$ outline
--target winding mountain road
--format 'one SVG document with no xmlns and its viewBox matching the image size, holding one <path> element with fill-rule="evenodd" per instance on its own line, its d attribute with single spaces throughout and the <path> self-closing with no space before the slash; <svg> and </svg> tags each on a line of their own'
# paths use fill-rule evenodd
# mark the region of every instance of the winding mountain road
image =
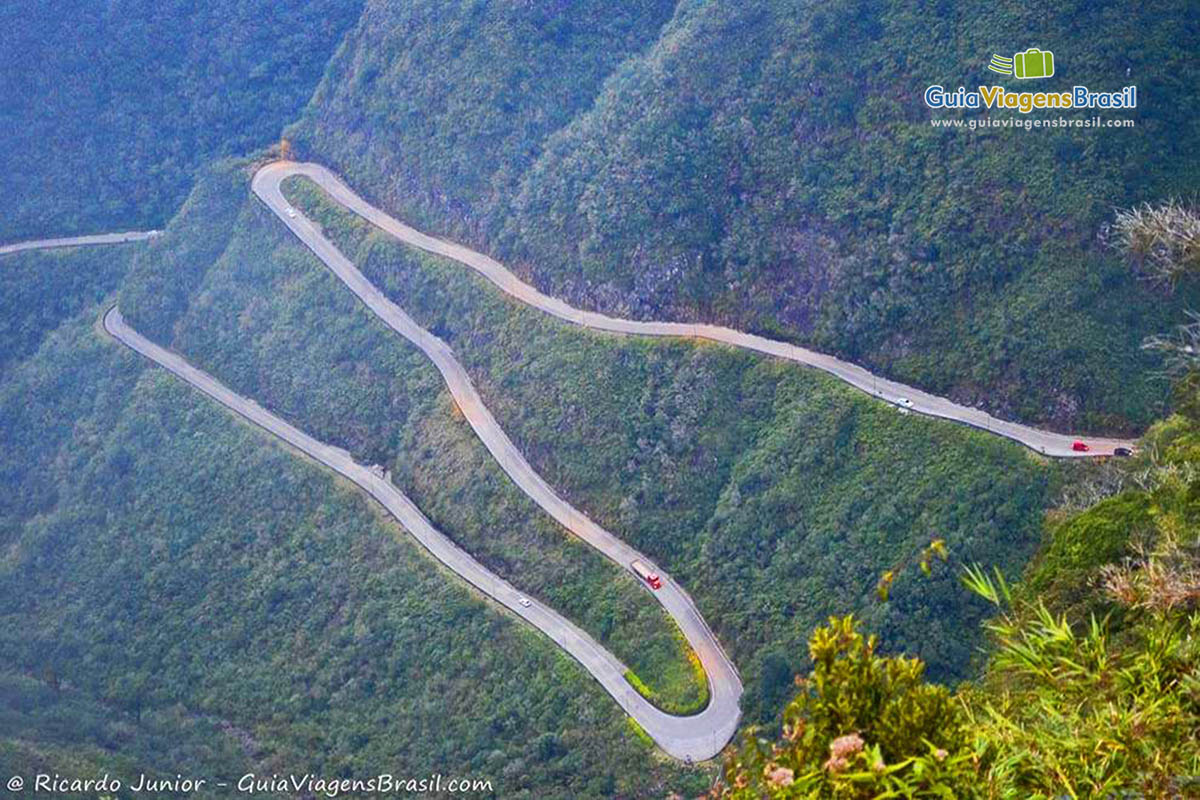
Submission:
<svg viewBox="0 0 1200 800">
<path fill-rule="evenodd" d="M 708 678 L 711 702 L 701 714 L 688 717 L 656 716 L 645 720 L 637 714 L 633 716 L 667 753 L 677 754 L 686 750 L 693 760 L 714 756 L 736 729 L 742 687 L 737 671 L 686 592 L 660 567 L 567 502 L 532 467 L 502 429 L 480 397 L 467 372 L 444 341 L 423 328 L 379 290 L 307 218 L 289 205 L 279 190 L 284 172 L 261 170 L 254 176 L 253 189 L 298 237 L 381 321 L 418 347 L 436 365 L 461 412 L 497 463 L 517 486 L 559 524 L 630 573 L 632 561 L 640 560 L 661 576 L 663 586 L 652 594 L 673 618 L 697 656 Z M 712 752 L 696 748 L 695 736 L 711 744 L 721 741 Z M 665 718 L 683 729 L 664 730 Z M 682 747 L 684 729 L 692 744 Z"/>
<path fill-rule="evenodd" d="M 118 244 L 148 240 L 159 236 L 162 232 L 155 230 L 100 234 L 29 241 L 0 246 L 0 255 L 33 250 Z"/>
<path fill-rule="evenodd" d="M 737 671 L 685 591 L 664 570 L 561 498 L 531 466 L 495 420 L 447 343 L 421 327 L 381 292 L 302 214 L 283 197 L 282 181 L 296 175 L 312 179 L 336 202 L 407 244 L 455 260 L 478 272 L 510 296 L 567 322 L 609 333 L 706 339 L 821 369 L 876 397 L 926 415 L 959 422 L 1006 437 L 1052 457 L 1106 456 L 1118 447 L 1133 447 L 1133 441 L 1087 437 L 1090 452 L 1077 452 L 1071 447 L 1076 438 L 998 419 L 984 412 L 873 374 L 860 366 L 801 347 L 715 325 L 627 320 L 575 308 L 528 285 L 494 259 L 463 246 L 421 233 L 366 202 L 329 170 L 315 163 L 275 162 L 261 167 L 254 176 L 252 190 L 279 218 L 379 319 L 418 347 L 436 365 L 463 415 L 497 462 L 518 487 L 563 526 L 623 568 L 640 559 L 661 575 L 664 587 L 653 594 L 674 619 L 701 662 L 709 682 L 710 702 L 702 712 L 684 718 L 664 713 L 640 696 L 624 678 L 626 667 L 585 632 L 553 610 L 533 601 L 528 607 L 519 602 L 520 593 L 438 532 L 420 510 L 387 479 L 354 461 L 346 451 L 318 441 L 131 329 L 114 306 L 104 317 L 104 327 L 112 336 L 229 408 L 356 483 L 379 502 L 439 561 L 543 632 L 579 661 L 632 718 L 671 756 L 698 761 L 714 757 L 736 731 L 742 687 Z M 0 247 L 0 254 L 46 248 L 119 243 L 153 238 L 158 232 L 152 231 L 33 241 Z"/>
<path fill-rule="evenodd" d="M 634 690 L 624 677 L 627 667 L 583 630 L 553 610 L 533 600 L 527 607 L 520 602 L 523 593 L 490 571 L 434 527 L 414 503 L 383 476 L 355 462 L 347 451 L 317 440 L 231 389 L 174 353 L 146 339 L 127 324 L 115 306 L 104 315 L 103 326 L 109 334 L 138 353 L 166 369 L 221 404 L 354 482 L 384 506 L 432 555 L 464 579 L 546 634 L 580 663 L 665 752 L 677 758 L 698 761 L 714 757 L 735 733 L 740 712 L 738 702 L 742 688 L 736 673 L 683 591 L 668 579 L 656 594 L 689 636 L 709 676 L 711 700 L 702 712 L 688 717 L 673 716 L 656 708 Z M 620 558 L 646 558 L 618 541 L 613 541 Z"/>
<path fill-rule="evenodd" d="M 299 175 L 316 182 L 334 201 L 405 243 L 454 260 L 478 272 L 503 291 L 518 300 L 562 320 L 588 328 L 620 334 L 701 339 L 722 343 L 818 368 L 879 399 L 908 408 L 917 413 L 963 423 L 1016 441 L 1035 451 L 1054 457 L 1085 457 L 1111 455 L 1116 447 L 1132 448 L 1136 444 L 1130 440 L 1076 436 L 1045 431 L 1026 425 L 999 419 L 985 412 L 871 373 L 867 369 L 835 357 L 790 344 L 720 326 L 706 324 L 628 320 L 575 308 L 530 286 L 493 258 L 456 243 L 445 241 L 413 229 L 363 200 L 331 171 L 319 164 L 278 161 L 260 167 L 253 180 L 253 190 L 303 242 L 320 255 L 315 244 L 320 234 L 297 210 L 295 219 L 286 214 L 291 207 L 282 194 L 281 183 L 288 177 Z M 1082 437 L 1090 448 L 1086 453 L 1073 450 L 1073 442 Z"/>
</svg>

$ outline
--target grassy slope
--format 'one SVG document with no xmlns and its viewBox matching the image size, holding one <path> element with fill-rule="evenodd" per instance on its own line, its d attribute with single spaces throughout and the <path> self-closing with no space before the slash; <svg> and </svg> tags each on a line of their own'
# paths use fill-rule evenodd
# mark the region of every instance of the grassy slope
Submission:
<svg viewBox="0 0 1200 800">
<path fill-rule="evenodd" d="M 1165 0 L 1118 11 L 1080 2 L 1037 10 L 1015 2 L 917 5 L 757 0 L 740 4 L 682 2 L 651 48 L 616 67 L 594 101 L 559 131 L 531 142 L 536 160 L 498 159 L 524 171 L 502 183 L 519 191 L 487 197 L 437 166 L 475 156 L 476 137 L 529 136 L 514 120 L 489 113 L 495 96 L 463 91 L 462 68 L 493 52 L 488 45 L 439 65 L 435 84 L 422 61 L 387 62 L 388 81 L 356 82 L 352 76 L 381 69 L 397 40 L 384 26 L 360 28 L 339 59 L 356 69 L 331 70 L 297 133 L 309 156 L 330 162 L 357 184 L 419 223 L 472 240 L 556 293 L 629 314 L 713 318 L 816 344 L 933 390 L 1022 419 L 1081 429 L 1131 430 L 1158 416 L 1164 389 L 1149 376 L 1157 362 L 1136 347 L 1144 335 L 1167 328 L 1197 293 L 1166 301 L 1145 291 L 1096 239 L 1113 206 L 1192 192 L 1198 170 L 1200 123 L 1187 110 L 1195 100 L 1198 24 L 1187 3 Z M 929 83 L 972 86 L 989 80 L 987 57 L 1037 43 L 1058 53 L 1059 74 L 1042 88 L 1117 87 L 1136 81 L 1142 100 L 1135 129 L 959 132 L 932 129 L 920 95 Z M 414 141 L 376 137 L 369 152 L 346 147 L 372 130 L 355 105 L 383 115 L 437 100 L 447 72 L 456 79 L 453 106 L 433 105 L 440 125 Z M 544 54 L 532 48 L 526 57 L 485 60 L 470 79 L 486 83 L 497 71 L 532 70 Z M 535 84 L 502 97 L 563 109 L 552 91 Z M 436 25 L 403 34 L 404 47 L 430 48 L 444 33 Z M 411 165 L 397 181 L 371 171 L 388 157 Z"/>
<path fill-rule="evenodd" d="M 972 654 L 979 612 L 947 573 L 928 583 L 914 582 L 914 555 L 934 536 L 945 536 L 957 558 L 1018 568 L 1039 539 L 1041 514 L 1054 473 L 1017 446 L 953 425 L 903 415 L 817 373 L 716 346 L 604 336 L 569 327 L 505 298 L 464 267 L 405 248 L 328 203 L 310 182 L 294 178 L 285 188 L 293 202 L 306 209 L 382 289 L 425 326 L 447 339 L 507 432 L 548 480 L 605 525 L 658 559 L 687 586 L 751 683 L 746 705 L 753 716 L 777 711 L 812 626 L 834 611 L 854 610 L 883 632 L 888 646 L 920 652 L 941 679 L 962 674 Z M 890 567 L 905 567 L 889 605 L 874 602 L 875 579 Z"/>
<path fill-rule="evenodd" d="M 280 3 L 263 0 L 217 0 L 199 5 L 181 0 L 121 0 L 79 3 L 63 8 L 32 0 L 20 0 L 0 6 L 0 193 L 0 242 L 46 235 L 159 226 L 169 219 L 189 191 L 193 170 L 217 156 L 252 150 L 274 140 L 309 98 L 325 64 L 360 8 L 357 2 L 302 0 Z"/>
<path fill-rule="evenodd" d="M 1138 623 L 1144 621 L 1138 614 L 1111 602 L 1098 579 L 1102 566 L 1146 558 L 1170 534 L 1185 548 L 1194 547 L 1200 527 L 1200 506 L 1195 478 L 1195 465 L 1200 462 L 1200 420 L 1196 413 L 1195 383 L 1182 384 L 1175 390 L 1192 402 L 1190 409 L 1157 422 L 1147 431 L 1138 454 L 1118 471 L 1120 491 L 1085 507 L 1056 513 L 1047 527 L 1046 542 L 1026 569 L 1021 589 L 1026 597 L 1040 596 L 1057 612 L 1066 613 L 1074 623 L 1086 624 L 1093 613 L 1098 619 L 1113 613 L 1116 629 L 1126 622 Z"/>
<path fill-rule="evenodd" d="M 0 386 L 0 457 L 6 488 L 0 537 L 0 643 L 6 655 L 0 723 L 0 762 L 6 769 L 107 770 L 124 777 L 139 769 L 205 774 L 307 770 L 327 774 L 459 774 L 493 779 L 498 797 L 640 797 L 675 789 L 694 794 L 705 784 L 651 758 L 616 708 L 575 664 L 545 640 L 487 605 L 441 571 L 357 492 L 104 337 L 96 324 L 102 305 L 92 304 L 63 324 Z"/>
</svg>

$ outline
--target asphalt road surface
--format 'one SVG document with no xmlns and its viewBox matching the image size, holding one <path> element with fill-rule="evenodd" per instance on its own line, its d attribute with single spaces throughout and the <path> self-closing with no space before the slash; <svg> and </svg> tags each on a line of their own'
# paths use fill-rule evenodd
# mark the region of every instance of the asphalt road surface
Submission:
<svg viewBox="0 0 1200 800">
<path fill-rule="evenodd" d="M 274 209 L 280 218 L 355 295 L 388 326 L 415 345 L 436 365 L 461 412 L 490 453 L 514 483 L 562 526 L 630 573 L 632 561 L 639 560 L 662 577 L 662 588 L 652 593 L 674 619 L 698 658 L 708 678 L 711 700 L 703 714 L 686 718 L 664 717 L 675 720 L 685 719 L 686 740 L 696 742 L 707 741 L 716 748 L 706 755 L 714 755 L 735 730 L 742 687 L 736 670 L 686 592 L 649 558 L 606 530 L 558 495 L 528 462 L 504 432 L 478 394 L 464 367 L 457 360 L 448 344 L 420 326 L 370 282 L 306 217 L 291 208 L 279 192 L 279 180 L 262 180 L 273 173 L 260 171 L 254 181 L 254 190 Z M 642 725 L 667 753 L 677 754 L 681 751 L 683 729 L 661 738 L 655 726 Z M 701 755 L 690 755 L 696 761 Z"/>
<path fill-rule="evenodd" d="M 152 239 L 160 235 L 161 231 L 153 230 L 152 231 L 111 233 L 72 237 L 35 240 L 0 246 L 0 255 L 32 250 L 118 244 Z"/>
<path fill-rule="evenodd" d="M 106 313 L 103 324 L 110 335 L 220 403 L 328 467 L 350 479 L 383 505 L 432 555 L 471 584 L 543 632 L 583 666 L 664 751 L 677 758 L 698 761 L 714 757 L 734 734 L 740 713 L 738 702 L 742 689 L 736 673 L 682 591 L 668 580 L 656 595 L 691 636 L 709 675 L 711 698 L 703 712 L 687 717 L 674 716 L 658 710 L 633 689 L 623 676 L 628 668 L 584 631 L 553 610 L 534 600 L 527 608 L 518 601 L 524 594 L 490 571 L 436 529 L 413 502 L 384 477 L 353 460 L 347 451 L 316 440 L 263 408 L 254 401 L 236 393 L 174 353 L 151 342 L 129 326 L 115 306 Z M 646 558 L 617 541 L 622 558 Z"/>
<path fill-rule="evenodd" d="M 1133 441 L 1058 434 L 995 418 L 983 412 L 873 374 L 859 366 L 808 349 L 719 326 L 688 323 L 625 320 L 575 308 L 532 287 L 491 258 L 463 246 L 421 233 L 365 202 L 328 169 L 312 163 L 275 162 L 260 168 L 253 180 L 253 191 L 308 248 L 387 325 L 420 348 L 437 366 L 463 415 L 504 471 L 532 499 L 563 526 L 623 568 L 640 559 L 663 577 L 663 588 L 653 594 L 675 620 L 700 660 L 709 681 L 710 703 L 700 714 L 684 717 L 665 714 L 640 696 L 624 678 L 626 667 L 577 626 L 536 601 L 526 608 L 517 601 L 520 593 L 438 532 L 417 507 L 385 478 L 354 462 L 346 451 L 319 442 L 129 328 L 115 307 L 107 313 L 103 322 L 108 333 L 223 404 L 359 485 L 388 509 L 434 556 L 477 588 L 535 626 L 578 660 L 669 755 L 697 761 L 715 756 L 736 731 L 742 687 L 737 672 L 686 592 L 652 561 L 588 518 L 558 495 L 527 462 L 490 413 L 448 345 L 421 327 L 383 294 L 297 209 L 293 209 L 281 193 L 282 180 L 300 174 L 316 182 L 337 202 L 407 244 L 457 261 L 475 270 L 512 297 L 570 323 L 609 333 L 706 339 L 819 368 L 876 397 L 918 413 L 959 422 L 1006 437 L 1052 457 L 1110 455 L 1115 447 L 1133 447 Z M 36 249 L 122 243 L 153 238 L 160 232 L 148 231 L 32 241 L 0 247 L 0 254 Z M 1071 444 L 1083 437 L 1090 451 L 1076 452 Z"/>
<path fill-rule="evenodd" d="M 614 333 L 704 339 L 755 351 L 820 369 L 873 396 L 921 414 L 959 422 L 1012 439 L 1037 452 L 1056 457 L 1083 457 L 1111 455 L 1116 447 L 1134 448 L 1134 441 L 1059 434 L 996 418 L 987 413 L 876 375 L 862 367 L 806 348 L 719 326 L 703 324 L 626 320 L 575 308 L 561 300 L 546 295 L 523 281 L 494 259 L 462 245 L 429 236 L 402 223 L 362 199 L 327 168 L 313 163 L 275 162 L 260 168 L 252 182 L 255 193 L 315 252 L 324 259 L 311 239 L 319 234 L 297 209 L 295 219 L 285 213 L 291 207 L 280 192 L 280 183 L 291 175 L 303 175 L 320 185 L 336 202 L 407 244 L 453 259 L 475 270 L 509 295 L 546 313 L 580 326 Z M 1073 442 L 1080 439 L 1090 447 L 1086 453 L 1073 450 Z"/>
</svg>

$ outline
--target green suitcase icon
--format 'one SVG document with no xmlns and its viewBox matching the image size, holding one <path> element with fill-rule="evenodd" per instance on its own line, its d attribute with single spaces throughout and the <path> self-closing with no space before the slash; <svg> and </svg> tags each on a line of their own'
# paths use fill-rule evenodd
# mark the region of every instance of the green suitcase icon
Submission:
<svg viewBox="0 0 1200 800">
<path fill-rule="evenodd" d="M 1016 78 L 1021 79 L 1047 78 L 1054 75 L 1054 59 L 1052 51 L 1042 51 L 1036 48 L 1031 48 L 1024 52 L 1014 54 L 1014 73 Z"/>
</svg>

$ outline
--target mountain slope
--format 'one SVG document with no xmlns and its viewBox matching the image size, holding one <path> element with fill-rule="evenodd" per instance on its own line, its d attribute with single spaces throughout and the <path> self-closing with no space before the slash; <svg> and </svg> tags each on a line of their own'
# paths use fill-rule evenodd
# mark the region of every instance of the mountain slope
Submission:
<svg viewBox="0 0 1200 800">
<path fill-rule="evenodd" d="M 407 213 L 442 226 L 451 221 L 474 229 L 494 228 L 496 210 L 515 189 L 517 180 L 539 154 L 544 139 L 590 105 L 604 78 L 625 58 L 649 45 L 672 12 L 672 0 L 639 0 L 618 4 L 584 0 L 550 3 L 497 2 L 449 4 L 428 0 L 399 4 L 369 0 L 299 121 L 286 132 L 300 150 L 319 149 L 324 159 L 376 193 L 402 203 Z"/>
<path fill-rule="evenodd" d="M 220 0 L 199 4 L 177 0 L 117 0 L 56 5 L 21 0 L 0 5 L 0 218 L 0 241 L 106 230 L 158 227 L 171 217 L 190 189 L 193 170 L 215 157 L 257 149 L 273 141 L 308 99 L 328 58 L 359 11 L 360 3 L 329 0 L 298 0 L 282 3 L 259 0 Z"/>
<path fill-rule="evenodd" d="M 63 322 L 78 313 L 82 308 L 100 300 L 112 292 L 124 277 L 134 256 L 144 244 L 112 247 L 35 251 L 8 255 L 0 259 L 0 347 L 0 373 L 32 354 L 46 337 Z"/>
<path fill-rule="evenodd" d="M 815 371 L 723 346 L 600 334 L 563 323 L 511 299 L 463 265 L 405 247 L 326 200 L 314 185 L 298 177 L 284 186 L 290 202 L 310 215 L 375 284 L 424 326 L 448 341 L 498 420 L 538 470 L 588 515 L 653 557 L 685 585 L 736 661 L 748 685 L 746 704 L 752 715 L 775 713 L 770 664 L 785 674 L 803 648 L 799 634 L 840 608 L 850 608 L 884 630 L 887 646 L 918 648 L 940 678 L 964 676 L 973 646 L 969 632 L 979 608 L 965 599 L 951 575 L 941 574 L 930 583 L 912 582 L 904 570 L 932 537 L 943 537 L 961 558 L 1018 567 L 1039 539 L 1041 513 L 1059 471 L 1019 446 L 958 425 L 903 414 Z M 891 603 L 875 602 L 875 580 L 887 568 L 902 573 Z"/>
<path fill-rule="evenodd" d="M 126 778 L 140 770 L 238 776 L 247 772 L 426 775 L 432 772 L 491 779 L 495 796 L 542 797 L 555 790 L 590 798 L 702 791 L 707 779 L 648 758 L 649 751 L 589 677 L 549 642 L 498 612 L 435 568 L 401 531 L 354 491 L 105 337 L 94 324 L 103 306 L 92 304 L 49 336 L 35 354 L 10 370 L 0 394 L 0 467 L 6 486 L 0 520 L 0 639 L 7 657 L 1 688 L 7 713 L 0 714 L 0 764 L 6 768 L 105 769 Z"/>
<path fill-rule="evenodd" d="M 1200 125 L 1188 111 L 1200 81 L 1192 54 L 1200 36 L 1187 4 L 1165 0 L 1117 12 L 1082 3 L 1035 11 L 1017 3 L 927 4 L 901 9 L 870 2 L 851 4 L 759 0 L 741 4 L 681 2 L 650 48 L 621 62 L 582 111 L 534 85 L 496 97 L 480 96 L 461 78 L 445 87 L 451 107 L 429 104 L 419 63 L 387 57 L 399 46 L 386 28 L 360 29 L 341 57 L 365 70 L 388 70 L 389 81 L 347 85 L 345 76 L 332 71 L 295 134 L 305 156 L 329 162 L 357 186 L 420 224 L 466 238 L 533 278 L 539 286 L 583 304 L 640 316 L 714 319 L 813 344 L 926 388 L 1024 420 L 1092 430 L 1130 431 L 1148 422 L 1159 410 L 1164 389 L 1150 377 L 1158 362 L 1137 348 L 1143 335 L 1167 328 L 1196 296 L 1195 288 L 1167 301 L 1141 287 L 1096 237 L 1114 206 L 1190 192 L 1200 169 Z M 1042 88 L 1116 88 L 1135 81 L 1142 99 L 1132 129 L 933 130 L 921 98 L 926 86 L 989 83 L 988 57 L 1034 44 L 1058 52 L 1059 73 Z M 434 181 L 416 167 L 399 180 L 373 173 L 370 165 L 389 158 L 436 165 L 478 155 L 463 139 L 485 116 L 499 123 L 494 139 L 535 135 L 527 145 L 538 153 L 509 191 L 490 198 L 448 172 Z M 364 117 L 337 113 L 339 91 L 374 109 L 436 109 L 440 125 L 410 147 Z M 524 129 L 505 116 L 486 116 L 494 101 L 516 99 L 571 114 L 571 122 L 556 132 Z M 491 69 L 531 69 L 541 54 L 532 49 Z M 370 154 L 347 153 L 341 142 L 370 138 Z M 433 26 L 419 38 L 438 39 Z"/>
</svg>

